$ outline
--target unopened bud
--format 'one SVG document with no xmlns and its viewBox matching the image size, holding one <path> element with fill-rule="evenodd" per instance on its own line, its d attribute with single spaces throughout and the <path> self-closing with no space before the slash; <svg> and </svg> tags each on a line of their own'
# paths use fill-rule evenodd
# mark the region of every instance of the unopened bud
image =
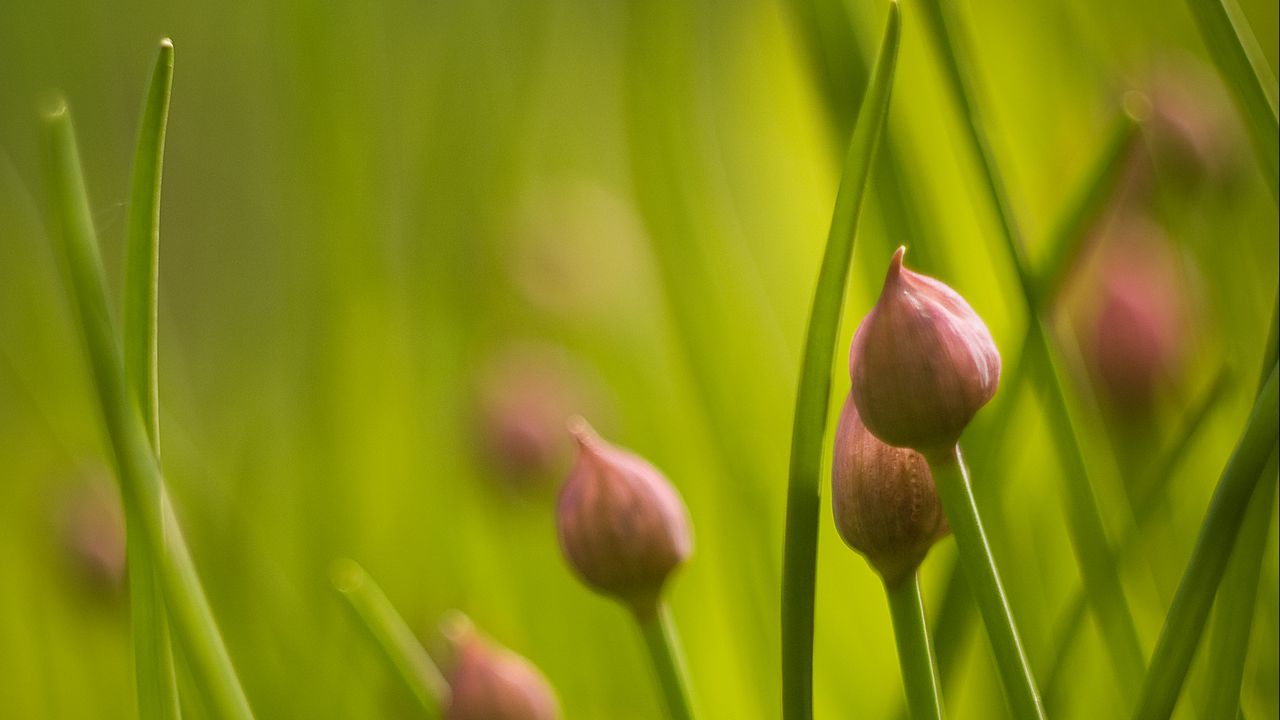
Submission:
<svg viewBox="0 0 1280 720">
<path fill-rule="evenodd" d="M 1000 371 L 1000 356 L 987 326 L 962 297 L 938 280 L 902 268 L 904 248 L 899 248 L 892 260 L 881 295 L 859 327 L 850 352 L 851 393 L 863 422 L 878 438 L 894 446 L 913 448 L 925 454 L 950 451 L 975 413 L 992 398 L 996 390 Z"/>
<path fill-rule="evenodd" d="M 116 594 L 123 589 L 126 572 L 126 535 L 123 513 L 118 501 L 100 477 L 95 477 L 91 483 L 76 490 L 62 509 L 62 531 L 64 546 L 82 576 L 94 589 Z"/>
<path fill-rule="evenodd" d="M 548 682 L 534 666 L 525 659 L 481 636 L 465 616 L 457 613 L 444 623 L 443 631 L 452 648 L 454 663 L 448 677 L 451 693 L 445 716 L 446 720 L 554 720 L 560 716 L 557 700 Z"/>
<path fill-rule="evenodd" d="M 692 539 L 686 508 L 676 490 L 655 467 L 638 456 L 611 446 L 596 435 L 583 419 L 575 418 L 569 427 L 578 444 L 578 457 L 561 492 L 558 509 L 559 542 L 570 564 L 587 584 L 602 593 L 620 599 L 641 616 L 653 615 L 667 577 L 691 555 Z"/>
<path fill-rule="evenodd" d="M 864 425 L 851 398 L 846 398 L 835 436 L 832 485 L 832 502 L 837 529 L 846 543 L 865 557 L 888 585 L 897 585 L 914 573 L 934 543 L 946 535 L 949 529 L 927 461 L 921 454 L 908 448 L 893 447 L 876 438 Z"/>
<path fill-rule="evenodd" d="M 1100 297 L 1088 345 L 1093 366 L 1105 395 L 1115 409 L 1127 414 L 1143 415 L 1151 409 L 1161 383 L 1169 381 L 1175 375 L 1187 331 L 1186 308 L 1183 299 L 1187 291 L 1179 282 L 1175 258 L 1157 229 L 1147 233 L 1133 233 L 1118 236 L 1112 246 L 1106 249 L 1100 265 Z"/>
</svg>

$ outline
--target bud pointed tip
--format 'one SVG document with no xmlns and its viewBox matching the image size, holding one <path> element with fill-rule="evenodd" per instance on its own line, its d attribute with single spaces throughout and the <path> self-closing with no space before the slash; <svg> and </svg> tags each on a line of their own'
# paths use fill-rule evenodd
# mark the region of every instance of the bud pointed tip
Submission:
<svg viewBox="0 0 1280 720">
<path fill-rule="evenodd" d="M 889 291 L 889 289 L 896 286 L 901 277 L 901 274 L 904 269 L 903 265 L 903 261 L 906 250 L 906 246 L 899 246 L 892 256 L 882 289 L 882 294 Z"/>
</svg>

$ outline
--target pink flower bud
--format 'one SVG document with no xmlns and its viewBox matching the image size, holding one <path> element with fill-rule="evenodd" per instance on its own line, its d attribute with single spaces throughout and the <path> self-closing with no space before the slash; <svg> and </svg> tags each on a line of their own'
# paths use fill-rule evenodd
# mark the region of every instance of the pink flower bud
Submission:
<svg viewBox="0 0 1280 720">
<path fill-rule="evenodd" d="M 94 476 L 91 483 L 79 488 L 67 499 L 61 512 L 63 544 L 68 554 L 85 581 L 96 590 L 109 594 L 116 594 L 123 590 L 126 573 L 126 533 L 122 508 L 103 478 Z"/>
<path fill-rule="evenodd" d="M 549 684 L 533 665 L 523 658 L 494 644 L 479 634 L 465 617 L 460 614 L 446 622 L 444 632 L 453 649 L 455 661 L 449 674 L 450 698 L 445 714 L 446 720 L 554 720 L 560 716 L 557 700 Z"/>
<path fill-rule="evenodd" d="M 888 585 L 897 585 L 914 573 L 934 543 L 946 535 L 949 529 L 926 458 L 914 450 L 887 445 L 866 429 L 851 398 L 846 398 L 835 436 L 832 485 L 832 503 L 837 528 L 846 543 L 865 557 Z"/>
<path fill-rule="evenodd" d="M 653 614 L 667 577 L 690 556 L 693 544 L 686 509 L 676 490 L 658 470 L 640 457 L 613 447 L 598 437 L 582 418 L 574 418 L 569 427 L 580 448 L 577 459 L 560 494 L 558 510 L 559 541 L 569 563 L 588 585 L 627 604 L 641 617 Z"/>
<path fill-rule="evenodd" d="M 901 265 L 905 248 L 899 248 L 892 260 L 881 295 L 856 332 L 850 352 L 851 393 L 862 421 L 878 438 L 891 445 L 912 448 L 924 454 L 950 451 L 975 413 L 990 400 L 996 391 L 1000 370 L 1000 356 L 987 327 L 962 297 L 939 281 L 906 269 Z"/>
<path fill-rule="evenodd" d="M 1168 383 L 1176 374 L 1187 332 L 1187 312 L 1183 299 L 1187 291 L 1179 281 L 1176 260 L 1157 228 L 1141 233 L 1142 225 L 1135 225 L 1126 232 L 1115 231 L 1111 245 L 1103 251 L 1099 269 L 1098 305 L 1086 347 L 1103 392 L 1113 408 L 1127 414 L 1144 414 L 1151 409 L 1161 383 Z"/>
</svg>

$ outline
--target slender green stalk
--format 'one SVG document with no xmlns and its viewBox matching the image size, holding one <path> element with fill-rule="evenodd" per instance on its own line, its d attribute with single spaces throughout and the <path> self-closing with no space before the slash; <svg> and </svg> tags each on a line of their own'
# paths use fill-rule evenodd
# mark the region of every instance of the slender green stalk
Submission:
<svg viewBox="0 0 1280 720">
<path fill-rule="evenodd" d="M 224 646 L 184 540 L 166 496 L 161 475 L 138 406 L 126 388 L 122 356 L 110 316 L 101 261 L 86 194 L 70 114 L 64 101 L 59 100 L 45 118 L 50 142 L 54 206 L 62 237 L 62 253 L 112 448 L 126 508 L 138 520 L 133 543 L 140 541 L 152 556 L 174 630 L 183 647 L 193 675 L 219 718 L 252 718 L 252 713 Z"/>
<path fill-rule="evenodd" d="M 929 457 L 928 461 L 945 512 L 955 537 L 962 565 L 986 626 L 1008 701 L 1016 720 L 1044 717 L 1037 688 L 1026 658 L 973 495 L 966 468 L 957 447 L 954 453 L 940 457 Z"/>
<path fill-rule="evenodd" d="M 168 39 L 162 41 L 151 75 L 140 125 L 134 164 L 127 231 L 124 294 L 124 369 L 129 392 L 139 407 L 157 463 L 160 456 L 159 440 L 156 331 L 160 193 L 164 142 L 173 76 L 173 45 Z M 127 544 L 133 637 L 139 713 L 141 719 L 181 717 L 167 617 L 149 551 L 137 538 L 140 519 L 132 512 L 126 513 L 126 521 L 132 540 Z"/>
<path fill-rule="evenodd" d="M 1152 720 L 1169 717 L 1175 706 L 1243 520 L 1264 466 L 1276 445 L 1280 399 L 1277 389 L 1277 367 L 1273 367 L 1269 377 L 1255 404 L 1246 426 L 1219 480 L 1192 554 L 1167 616 L 1144 683 L 1135 717 L 1139 720 Z"/>
<path fill-rule="evenodd" d="M 1117 561 L 1123 560 L 1125 555 L 1137 549 L 1139 539 L 1155 514 L 1157 499 L 1213 409 L 1224 396 L 1230 376 L 1225 370 L 1219 372 L 1188 413 L 1171 440 L 1136 484 L 1134 508 L 1134 522 L 1117 544 Z M 1064 698 L 1061 672 L 1067 655 L 1080 635 L 1089 605 L 1088 595 L 1084 587 L 1078 587 L 1060 617 L 1054 634 L 1053 653 L 1042 674 L 1044 702 L 1051 713 Z"/>
<path fill-rule="evenodd" d="M 1098 622 L 1105 640 L 1104 646 L 1114 667 L 1122 695 L 1131 703 L 1134 699 L 1134 690 L 1145 671 L 1145 654 L 1125 597 L 1115 552 L 1109 542 L 1100 507 L 1091 482 L 1087 481 L 1089 469 L 1080 453 L 1067 453 L 1067 481 L 1062 485 L 1065 515 L 1070 537 L 1092 612 Z M 1042 355 L 1046 378 L 1040 385 L 1045 403 L 1049 406 L 1048 419 L 1054 436 L 1073 437 L 1075 426 L 1087 426 L 1099 413 L 1081 420 L 1073 419 L 1073 410 L 1064 393 L 1053 392 L 1052 387 L 1064 388 L 1066 374 L 1045 340 L 1034 346 Z M 1038 335 L 1048 331 L 1043 324 L 1032 324 L 1032 333 Z M 1064 349 L 1064 353 L 1078 353 L 1078 349 L 1073 346 Z M 1086 399 L 1094 397 L 1084 393 Z"/>
<path fill-rule="evenodd" d="M 1265 61 L 1252 62 L 1249 49 L 1258 45 L 1252 31 L 1242 13 L 1232 11 L 1228 4 L 1231 0 L 1186 0 L 1203 40 L 1242 113 L 1259 162 L 1274 200 L 1280 193 L 1280 126 L 1277 119 L 1277 110 L 1268 88 L 1274 88 L 1275 82 Z"/>
<path fill-rule="evenodd" d="M 687 678 L 688 674 L 678 633 L 669 608 L 665 603 L 660 603 L 654 613 L 636 616 L 647 649 L 650 655 L 661 692 L 671 720 L 693 720 L 695 715 Z"/>
<path fill-rule="evenodd" d="M 1217 597 L 1208 651 L 1209 662 L 1205 665 L 1208 694 L 1205 700 L 1203 716 L 1210 718 L 1231 718 L 1236 716 L 1240 707 L 1240 694 L 1259 589 L 1259 584 L 1270 528 L 1277 481 L 1277 452 L 1274 448 L 1249 506 L 1241 529 L 1237 548 L 1230 560 Z"/>
<path fill-rule="evenodd" d="M 782 594 L 782 639 L 783 717 L 787 720 L 807 720 L 812 717 L 812 683 L 815 586 L 822 461 L 836 342 L 858 220 L 873 159 L 887 117 L 900 37 L 900 20 L 897 2 L 891 2 L 881 48 L 854 130 L 836 199 L 830 231 L 818 279 L 798 385 L 789 477 Z"/>
<path fill-rule="evenodd" d="M 1034 339 L 1029 348 L 1034 354 L 1023 362 L 1035 362 L 1042 369 L 1049 419 L 1057 436 L 1067 444 L 1061 450 L 1069 467 L 1063 475 L 1067 517 L 1073 548 L 1095 612 L 1104 629 L 1105 644 L 1123 688 L 1131 688 L 1143 671 L 1142 652 L 1129 606 L 1113 562 L 1114 554 L 1103 530 L 1104 524 L 1096 501 L 1083 448 L 1072 421 L 1064 384 L 1054 362 L 1054 339 L 1042 316 L 1045 309 L 1037 299 L 1036 287 L 1011 202 L 977 105 L 973 83 L 977 76 L 943 6 L 940 0 L 924 0 L 928 34 L 936 47 L 949 86 L 965 120 L 971 145 L 977 157 L 1031 318 L 1027 333 Z"/>
<path fill-rule="evenodd" d="M 910 578 L 893 587 L 886 584 L 886 593 L 888 598 L 898 652 L 899 662 L 912 720 L 942 720 L 941 692 L 936 671 L 919 584 L 918 574 L 913 573 Z"/>
<path fill-rule="evenodd" d="M 330 576 L 333 587 L 344 596 L 373 640 L 381 649 L 397 673 L 430 717 L 441 717 L 449 702 L 450 688 L 443 675 L 407 624 L 395 609 L 382 590 L 357 562 L 349 559 L 341 559 L 334 562 Z"/>
<path fill-rule="evenodd" d="M 1274 449 L 1261 478 L 1261 484 L 1250 503 L 1240 534 L 1239 546 L 1230 560 L 1216 603 L 1213 628 L 1210 638 L 1208 672 L 1208 696 L 1205 701 L 1206 717 L 1235 717 L 1239 710 L 1241 688 L 1260 578 L 1276 490 L 1278 454 Z M 1264 349 L 1264 368 L 1276 365 L 1280 314 L 1280 296 L 1273 307 L 1269 332 Z M 1267 377 L 1265 372 L 1261 375 L 1259 392 L 1264 388 Z"/>
</svg>

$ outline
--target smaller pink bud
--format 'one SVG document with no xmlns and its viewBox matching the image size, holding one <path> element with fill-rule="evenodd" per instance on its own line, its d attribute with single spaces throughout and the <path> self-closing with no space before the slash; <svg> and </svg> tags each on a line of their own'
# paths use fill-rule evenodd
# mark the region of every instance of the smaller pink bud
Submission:
<svg viewBox="0 0 1280 720">
<path fill-rule="evenodd" d="M 888 585 L 895 585 L 912 576 L 934 544 L 950 532 L 926 458 L 914 450 L 887 445 L 866 429 L 851 398 L 846 399 L 836 431 L 832 475 L 832 502 L 837 529 L 846 543 L 866 558 Z"/>
<path fill-rule="evenodd" d="M 692 550 L 692 536 L 685 506 L 675 488 L 656 468 L 640 457 L 612 446 L 599 438 L 585 421 L 576 417 L 569 425 L 579 447 L 578 457 L 559 496 L 558 525 L 560 544 L 568 562 L 588 585 L 629 605 L 639 616 L 652 616 L 669 575 L 688 558 Z"/>
<path fill-rule="evenodd" d="M 109 594 L 117 594 L 123 590 L 126 573 L 126 531 L 122 508 L 102 477 L 94 477 L 90 483 L 76 490 L 62 508 L 62 534 L 64 547 L 83 578 L 96 590 Z"/>
<path fill-rule="evenodd" d="M 1133 223 L 1133 229 L 1123 228 L 1115 233 L 1111 243 L 1102 253 L 1098 288 L 1099 296 L 1087 348 L 1102 391 L 1114 409 L 1126 414 L 1143 415 L 1151 410 L 1161 385 L 1172 380 L 1179 365 L 1188 329 L 1187 310 L 1183 300 L 1187 291 L 1179 279 L 1176 258 L 1157 229 L 1139 232 L 1143 225 Z"/>
<path fill-rule="evenodd" d="M 850 351 L 851 393 L 862 421 L 878 438 L 891 445 L 911 448 L 925 454 L 950 451 L 976 412 L 991 399 L 996 391 L 1000 372 L 1000 355 L 986 325 L 962 297 L 938 280 L 905 269 L 902 264 L 905 248 L 899 248 L 893 257 L 881 295 L 856 332 Z"/>
<path fill-rule="evenodd" d="M 445 714 L 445 720 L 556 720 L 560 715 L 557 699 L 548 682 L 536 668 L 525 659 L 481 636 L 468 619 L 459 613 L 449 618 L 443 625 L 443 631 L 452 648 L 455 661 L 448 675 L 450 698 Z"/>
</svg>

